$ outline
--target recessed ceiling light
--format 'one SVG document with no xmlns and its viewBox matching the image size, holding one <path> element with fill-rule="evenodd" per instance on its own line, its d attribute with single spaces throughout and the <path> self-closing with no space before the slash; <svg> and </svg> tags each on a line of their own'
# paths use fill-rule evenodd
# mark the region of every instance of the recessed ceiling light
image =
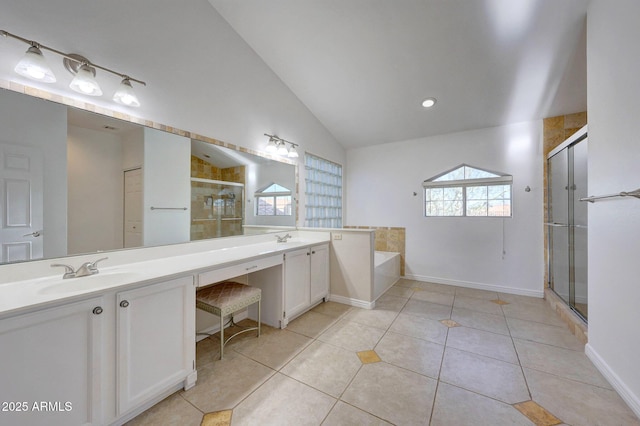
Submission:
<svg viewBox="0 0 640 426">
<path fill-rule="evenodd" d="M 426 108 L 428 108 L 432 107 L 436 104 L 437 100 L 434 98 L 427 98 L 422 102 L 422 106 Z"/>
</svg>

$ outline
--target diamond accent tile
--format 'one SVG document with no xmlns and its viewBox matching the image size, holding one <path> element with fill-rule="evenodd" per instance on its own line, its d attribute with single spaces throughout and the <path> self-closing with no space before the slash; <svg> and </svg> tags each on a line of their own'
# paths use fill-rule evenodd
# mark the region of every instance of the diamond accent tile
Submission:
<svg viewBox="0 0 640 426">
<path fill-rule="evenodd" d="M 552 426 L 564 423 L 534 401 L 530 400 L 530 401 L 523 402 L 512 405 L 530 420 L 538 426 Z"/>
<path fill-rule="evenodd" d="M 424 291 L 424 289 L 417 287 L 413 287 L 410 289 L 417 292 L 421 291 Z"/>
<path fill-rule="evenodd" d="M 231 422 L 232 410 L 222 410 L 224 411 L 219 411 L 205 414 L 202 419 L 201 426 L 230 426 Z"/>
<path fill-rule="evenodd" d="M 440 320 L 441 323 L 449 328 L 456 327 L 460 326 L 460 324 L 453 320 L 447 319 L 443 320 Z"/>
<path fill-rule="evenodd" d="M 374 363 L 381 362 L 381 360 L 377 353 L 373 350 L 367 350 L 369 351 L 365 351 L 357 352 L 357 354 L 363 364 L 369 364 Z"/>
<path fill-rule="evenodd" d="M 503 300 L 497 299 L 493 300 L 490 301 L 499 305 L 506 305 L 510 303 Z"/>
</svg>

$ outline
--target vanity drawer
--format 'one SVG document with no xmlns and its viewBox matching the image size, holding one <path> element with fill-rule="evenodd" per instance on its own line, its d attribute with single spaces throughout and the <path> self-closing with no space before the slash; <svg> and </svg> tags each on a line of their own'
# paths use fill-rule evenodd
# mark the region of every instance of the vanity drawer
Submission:
<svg viewBox="0 0 640 426">
<path fill-rule="evenodd" d="M 283 255 L 276 255 L 265 258 L 262 258 L 255 260 L 217 269 L 215 269 L 198 274 L 198 287 L 208 285 L 257 271 L 274 266 L 283 264 Z"/>
</svg>

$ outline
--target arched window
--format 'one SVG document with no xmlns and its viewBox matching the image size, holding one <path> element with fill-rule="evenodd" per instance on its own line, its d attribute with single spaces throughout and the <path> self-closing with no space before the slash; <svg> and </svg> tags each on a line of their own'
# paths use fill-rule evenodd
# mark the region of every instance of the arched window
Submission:
<svg viewBox="0 0 640 426">
<path fill-rule="evenodd" d="M 259 216 L 288 216 L 292 215 L 292 194 L 291 190 L 276 183 L 271 183 L 266 187 L 255 193 L 256 215 Z"/>
<path fill-rule="evenodd" d="M 511 175 L 489 171 L 463 164 L 424 181 L 423 186 L 425 193 L 425 216 L 429 217 L 440 216 L 463 216 L 512 217 L 512 202 L 511 193 L 512 179 Z"/>
</svg>

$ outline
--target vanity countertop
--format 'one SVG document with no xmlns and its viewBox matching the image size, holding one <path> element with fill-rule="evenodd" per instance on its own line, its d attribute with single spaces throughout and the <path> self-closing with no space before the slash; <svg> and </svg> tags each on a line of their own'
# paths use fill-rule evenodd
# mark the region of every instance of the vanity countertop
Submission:
<svg viewBox="0 0 640 426">
<path fill-rule="evenodd" d="M 280 255 L 289 251 L 329 242 L 329 234 L 318 232 L 303 237 L 296 235 L 285 243 L 260 239 L 256 242 L 248 238 L 245 243 L 227 247 L 219 247 L 186 254 L 177 253 L 142 261 L 112 265 L 108 261 L 100 262 L 98 274 L 79 278 L 62 279 L 62 268 L 56 274 L 17 281 L 0 283 L 0 318 L 72 301 L 85 299 L 89 297 L 139 284 L 166 278 L 196 274 L 204 271 L 217 269 L 266 257 Z M 53 260 L 48 263 L 59 263 Z"/>
</svg>

